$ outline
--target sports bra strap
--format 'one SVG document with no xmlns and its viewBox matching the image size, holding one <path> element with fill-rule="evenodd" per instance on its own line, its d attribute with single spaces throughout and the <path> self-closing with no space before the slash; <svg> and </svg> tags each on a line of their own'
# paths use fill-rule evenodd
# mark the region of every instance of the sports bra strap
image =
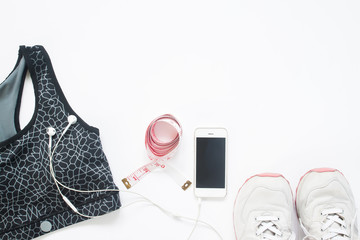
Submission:
<svg viewBox="0 0 360 240">
<path fill-rule="evenodd" d="M 34 84 L 36 99 L 36 105 L 37 117 L 39 121 L 51 123 L 52 119 L 58 119 L 64 122 L 64 125 L 66 125 L 68 115 L 71 114 L 77 116 L 79 122 L 87 129 L 94 132 L 98 132 L 98 129 L 90 126 L 79 117 L 71 107 L 66 98 L 58 82 L 49 55 L 43 46 L 38 45 L 30 47 L 21 46 L 19 52 L 23 54 Z M 60 116 L 58 109 L 62 109 Z"/>
<path fill-rule="evenodd" d="M 65 97 L 57 80 L 50 58 L 48 54 L 43 46 L 37 45 L 38 46 L 29 47 L 21 46 L 20 50 L 23 54 L 34 84 L 36 99 L 37 117 L 39 120 L 44 122 L 51 121 L 50 119 L 59 119 L 66 123 L 67 115 L 65 115 L 66 112 L 70 114 L 76 115 L 70 106 Z M 60 116 L 58 109 L 62 109 Z M 79 117 L 80 122 L 83 122 L 81 118 Z M 88 125 L 85 122 L 84 125 Z"/>
<path fill-rule="evenodd" d="M 4 82 L 0 84 L 0 107 L 1 111 L 0 118 L 0 143 L 11 138 L 21 131 L 19 121 L 19 115 L 23 88 L 27 70 L 29 71 L 33 83 L 35 96 L 35 111 L 32 120 L 25 128 L 29 127 L 37 122 L 52 124 L 54 118 L 66 123 L 68 114 L 76 115 L 68 103 L 56 78 L 49 55 L 42 46 L 37 45 L 32 47 L 20 46 L 18 60 L 13 71 Z M 81 118 L 77 116 L 80 122 L 87 128 L 92 131 L 99 131 L 96 129 L 86 124 Z M 61 110 L 59 115 L 59 108 Z"/>
<path fill-rule="evenodd" d="M 19 116 L 22 95 L 25 78 L 28 69 L 29 70 L 34 87 L 35 99 L 35 113 L 33 117 L 34 119 L 38 113 L 41 114 L 38 110 L 40 106 L 44 106 L 48 105 L 46 99 L 52 99 L 56 94 L 55 87 L 55 84 L 49 84 L 53 81 L 53 76 L 51 64 L 43 47 L 39 46 L 30 47 L 20 46 L 18 60 L 13 70 L 3 83 L 0 86 L 0 107 L 1 111 L 0 118 L 0 142 L 4 141 L 16 135 L 20 131 Z"/>
<path fill-rule="evenodd" d="M 34 86 L 36 98 L 36 104 L 38 108 L 45 108 L 54 107 L 59 102 L 55 100 L 58 99 L 59 90 L 62 94 L 61 89 L 57 89 L 58 83 L 54 72 L 52 66 L 50 59 L 44 47 L 38 45 L 30 47 L 20 46 L 20 53 L 24 56 L 26 64 L 29 70 Z"/>
</svg>

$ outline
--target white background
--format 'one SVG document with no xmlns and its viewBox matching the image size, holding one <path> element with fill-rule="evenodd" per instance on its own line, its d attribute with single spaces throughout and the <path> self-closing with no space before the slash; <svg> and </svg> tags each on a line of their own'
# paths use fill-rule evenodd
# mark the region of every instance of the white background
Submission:
<svg viewBox="0 0 360 240">
<path fill-rule="evenodd" d="M 197 126 L 222 126 L 229 130 L 229 147 L 228 196 L 222 200 L 204 200 L 200 217 L 214 226 L 225 239 L 235 239 L 232 220 L 233 203 L 238 189 L 249 176 L 263 172 L 280 172 L 287 178 L 295 191 L 299 179 L 309 169 L 326 166 L 341 169 L 352 186 L 356 199 L 360 200 L 359 182 L 360 138 L 360 1 L 300 1 L 238 0 L 174 1 L 170 0 L 96 1 L 81 1 L 1 1 L 0 6 L 1 51 L 0 58 L 0 80 L 5 79 L 15 64 L 19 45 L 44 44 L 52 60 L 57 77 L 68 100 L 77 113 L 91 125 L 100 128 L 103 146 L 118 186 L 124 189 L 120 180 L 148 161 L 144 148 L 145 130 L 150 121 L 161 114 L 170 113 L 178 118 L 184 129 L 183 140 L 178 154 L 172 161 L 173 165 L 190 178 L 193 178 L 193 132 Z M 192 224 L 173 219 L 148 204 L 137 204 L 99 218 L 74 225 L 39 238 L 44 240 L 71 239 L 186 239 L 192 228 Z M 197 209 L 196 200 L 191 189 L 185 192 L 178 188 L 168 176 L 159 171 L 148 176 L 133 189 L 172 211 L 186 216 L 195 217 Z M 22 118 L 32 115 L 31 101 L 33 97 L 31 87 L 25 90 Z M 192 239 L 218 239 L 212 231 L 200 225 Z M 133 200 L 129 194 L 121 193 L 122 202 L 126 204 Z"/>
</svg>

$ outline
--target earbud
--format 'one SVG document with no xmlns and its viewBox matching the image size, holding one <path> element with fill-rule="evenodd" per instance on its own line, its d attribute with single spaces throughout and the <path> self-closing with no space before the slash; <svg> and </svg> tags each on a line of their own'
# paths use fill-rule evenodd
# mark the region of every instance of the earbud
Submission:
<svg viewBox="0 0 360 240">
<path fill-rule="evenodd" d="M 56 130 L 52 127 L 48 127 L 46 130 L 46 131 L 49 136 L 49 143 L 48 147 L 49 151 L 49 157 L 51 153 L 52 143 L 52 137 L 56 134 Z"/>
<path fill-rule="evenodd" d="M 63 135 L 67 132 L 71 125 L 75 124 L 77 121 L 77 117 L 73 115 L 69 115 L 68 118 L 68 124 L 63 131 L 62 134 Z"/>
<path fill-rule="evenodd" d="M 75 124 L 77 121 L 77 117 L 73 115 L 69 115 L 68 117 L 68 121 L 70 125 Z"/>
<path fill-rule="evenodd" d="M 47 134 L 51 137 L 55 135 L 56 134 L 56 130 L 52 127 L 48 127 L 46 130 Z"/>
</svg>

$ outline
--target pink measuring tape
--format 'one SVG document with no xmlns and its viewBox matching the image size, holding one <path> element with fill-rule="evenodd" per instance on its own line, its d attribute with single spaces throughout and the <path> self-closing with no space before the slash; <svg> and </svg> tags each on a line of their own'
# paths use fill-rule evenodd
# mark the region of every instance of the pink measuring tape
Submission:
<svg viewBox="0 0 360 240">
<path fill-rule="evenodd" d="M 157 168 L 160 167 L 166 170 L 167 172 L 180 187 L 185 191 L 192 183 L 188 180 L 175 169 L 169 165 L 168 161 L 173 157 L 177 150 L 182 136 L 182 129 L 180 124 L 175 117 L 169 114 L 165 114 L 158 117 L 151 122 L 147 129 L 145 137 L 145 145 L 149 159 L 150 158 L 151 162 L 141 167 L 127 177 L 122 180 L 126 188 L 129 189 L 141 180 L 145 176 Z"/>
</svg>

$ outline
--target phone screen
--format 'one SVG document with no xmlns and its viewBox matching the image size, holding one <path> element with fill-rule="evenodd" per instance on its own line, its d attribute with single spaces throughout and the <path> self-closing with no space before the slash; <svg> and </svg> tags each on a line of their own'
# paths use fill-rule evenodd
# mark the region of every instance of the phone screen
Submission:
<svg viewBox="0 0 360 240">
<path fill-rule="evenodd" d="M 196 188 L 225 188 L 225 144 L 226 138 L 207 138 L 197 137 L 196 140 Z"/>
</svg>

